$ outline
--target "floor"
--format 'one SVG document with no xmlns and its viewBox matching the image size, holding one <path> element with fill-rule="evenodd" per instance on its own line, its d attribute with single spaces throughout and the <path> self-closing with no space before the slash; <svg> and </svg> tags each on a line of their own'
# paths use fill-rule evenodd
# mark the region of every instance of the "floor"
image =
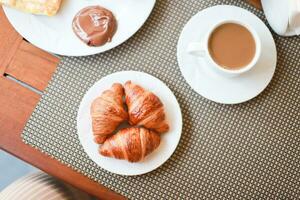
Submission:
<svg viewBox="0 0 300 200">
<path fill-rule="evenodd" d="M 29 173 L 35 172 L 39 170 L 38 169 L 33 167 L 30 165 L 12 156 L 1 150 L 0 151 L 0 191 L 6 187 L 8 185 L 19 178 Z"/>
</svg>

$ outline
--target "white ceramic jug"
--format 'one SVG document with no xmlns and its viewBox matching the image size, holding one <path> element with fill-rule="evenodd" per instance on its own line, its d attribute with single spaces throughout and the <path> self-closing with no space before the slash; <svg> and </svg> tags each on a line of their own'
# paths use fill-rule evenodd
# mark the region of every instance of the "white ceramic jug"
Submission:
<svg viewBox="0 0 300 200">
<path fill-rule="evenodd" d="M 264 11 L 270 25 L 277 34 L 284 36 L 290 36 L 299 35 L 300 33 L 300 0 L 261 0 L 263 8 Z"/>
</svg>

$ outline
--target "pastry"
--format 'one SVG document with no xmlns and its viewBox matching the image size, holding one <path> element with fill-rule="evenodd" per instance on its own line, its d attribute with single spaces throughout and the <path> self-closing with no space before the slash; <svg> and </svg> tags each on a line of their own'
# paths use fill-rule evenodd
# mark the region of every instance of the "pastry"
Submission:
<svg viewBox="0 0 300 200">
<path fill-rule="evenodd" d="M 101 155 L 118 159 L 128 160 L 130 162 L 137 162 L 143 160 L 143 158 L 155 150 L 159 146 L 160 142 L 160 136 L 156 133 L 152 131 L 148 130 L 144 128 L 130 127 L 132 128 L 126 128 L 121 130 L 116 134 L 106 140 L 104 144 L 99 149 Z"/>
<path fill-rule="evenodd" d="M 113 133 L 120 124 L 124 121 L 128 119 L 128 115 L 125 109 L 124 110 L 123 102 L 124 90 L 122 85 L 118 83 L 114 83 L 110 89 L 105 91 L 97 98 L 92 102 L 91 109 L 92 127 L 95 143 L 102 144 L 109 135 Z"/>
<path fill-rule="evenodd" d="M 85 43 L 90 46 L 100 46 L 106 43 L 111 41 L 116 31 L 117 27 L 117 22 L 112 12 L 103 7 L 97 6 L 89 6 L 79 11 L 74 18 L 72 24 L 73 30 L 77 37 Z"/>
<path fill-rule="evenodd" d="M 21 10 L 29 13 L 46 15 L 51 16 L 55 15 L 58 11 L 60 7 L 61 3 L 61 0 L 0 0 L 0 3 L 4 5 L 5 5 Z"/>
<path fill-rule="evenodd" d="M 135 84 L 130 81 L 126 82 L 124 87 L 125 89 L 125 100 L 128 108 L 129 120 L 130 125 L 136 125 L 143 126 L 146 128 L 154 130 L 159 133 L 163 133 L 169 131 L 169 125 L 167 124 L 163 105 L 159 98 L 151 92 L 146 90 L 140 86 Z"/>
</svg>

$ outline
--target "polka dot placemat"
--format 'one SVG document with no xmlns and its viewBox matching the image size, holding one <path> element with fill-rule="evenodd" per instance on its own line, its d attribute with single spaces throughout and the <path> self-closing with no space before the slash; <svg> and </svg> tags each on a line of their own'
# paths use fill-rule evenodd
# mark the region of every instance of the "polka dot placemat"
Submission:
<svg viewBox="0 0 300 200">
<path fill-rule="evenodd" d="M 185 81 L 180 72 L 176 57 L 176 46 L 181 30 L 190 18 L 199 11 L 210 6 L 220 4 L 227 4 L 240 6 L 249 10 L 265 21 L 263 13 L 251 7 L 243 1 L 239 0 L 157 0 L 156 6 L 150 18 L 139 32 L 125 43 L 110 51 L 99 55 L 88 57 L 64 57 L 37 107 L 33 113 L 24 130 L 23 139 L 27 143 L 62 162 L 92 179 L 131 199 L 300 199 L 300 114 L 300 37 L 284 38 L 275 36 L 278 53 L 278 63 L 275 75 L 271 83 L 263 93 L 251 101 L 238 105 L 220 105 L 205 99 L 193 91 Z M 145 175 L 129 177 L 112 174 L 100 168 L 85 154 L 76 134 L 76 117 L 79 104 L 86 91 L 100 78 L 111 73 L 123 70 L 138 70 L 154 75 L 166 83 L 175 94 L 182 108 L 184 126 L 181 141 L 176 151 L 168 161 L 158 169 Z"/>
</svg>

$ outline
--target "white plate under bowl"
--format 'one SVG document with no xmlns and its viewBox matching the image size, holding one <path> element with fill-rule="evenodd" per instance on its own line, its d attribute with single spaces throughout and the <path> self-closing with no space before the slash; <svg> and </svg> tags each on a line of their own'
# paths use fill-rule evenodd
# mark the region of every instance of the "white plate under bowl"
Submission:
<svg viewBox="0 0 300 200">
<path fill-rule="evenodd" d="M 175 150 L 180 140 L 182 128 L 182 117 L 180 107 L 172 91 L 162 82 L 158 79 L 148 74 L 134 71 L 124 71 L 120 72 L 114 73 L 103 78 L 94 84 L 88 91 L 83 98 L 78 110 L 77 123 L 77 127 L 79 139 L 85 151 L 94 162 L 104 169 L 110 172 L 122 175 L 140 175 L 152 171 L 160 166 L 169 159 Z M 137 163 L 131 163 L 127 161 L 104 157 L 98 153 L 99 146 L 93 140 L 90 112 L 90 107 L 93 100 L 97 97 L 105 90 L 110 88 L 113 83 L 120 83 L 124 84 L 128 79 L 150 91 L 156 94 L 164 104 L 167 120 L 170 126 L 170 129 L 167 133 L 161 134 L 161 142 L 158 148 L 144 159 L 144 160 Z"/>
<path fill-rule="evenodd" d="M 247 101 L 255 97 L 265 89 L 273 77 L 276 68 L 277 56 L 276 47 L 272 35 L 266 26 L 257 16 L 246 10 L 238 7 L 225 5 L 219 5 L 202 10 L 191 18 L 184 28 L 179 39 L 177 49 L 177 57 L 181 72 L 188 83 L 194 90 L 202 96 L 217 103 L 230 104 L 235 104 Z M 202 39 L 206 34 L 210 27 L 224 20 L 234 20 L 239 19 L 240 21 L 253 27 L 257 32 L 262 42 L 262 54 L 256 65 L 249 71 L 239 76 L 228 78 L 215 73 L 207 63 L 202 59 L 188 53 L 187 50 L 189 43 L 194 42 L 201 42 Z"/>
<path fill-rule="evenodd" d="M 70 56 L 83 56 L 97 54 L 111 49 L 119 45 L 124 42 L 140 29 L 149 16 L 155 4 L 156 0 L 76 0 L 64 0 L 62 6 L 57 15 L 51 17 L 35 15 L 22 12 L 8 7 L 4 7 L 5 14 L 12 25 L 23 37 L 33 44 L 42 49 L 56 54 Z M 89 47 L 77 38 L 72 29 L 72 21 L 77 12 L 83 8 L 92 5 L 99 5 L 108 9 L 113 12 L 118 22 L 118 28 L 116 33 L 111 42 L 99 47 Z"/>
</svg>

